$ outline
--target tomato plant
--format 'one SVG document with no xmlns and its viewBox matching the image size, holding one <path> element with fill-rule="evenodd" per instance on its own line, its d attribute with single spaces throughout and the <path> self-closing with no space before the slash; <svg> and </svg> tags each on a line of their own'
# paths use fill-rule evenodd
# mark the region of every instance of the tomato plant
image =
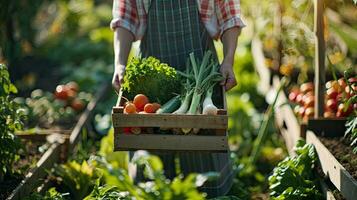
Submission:
<svg viewBox="0 0 357 200">
<path fill-rule="evenodd" d="M 12 173 L 12 165 L 16 158 L 17 151 L 21 147 L 18 140 L 14 133 L 17 130 L 21 130 L 23 126 L 24 115 L 23 110 L 17 103 L 12 100 L 11 95 L 17 92 L 16 87 L 11 83 L 8 71 L 6 66 L 0 63 L 0 137 L 1 141 L 0 154 L 0 182 L 6 173 Z"/>
</svg>

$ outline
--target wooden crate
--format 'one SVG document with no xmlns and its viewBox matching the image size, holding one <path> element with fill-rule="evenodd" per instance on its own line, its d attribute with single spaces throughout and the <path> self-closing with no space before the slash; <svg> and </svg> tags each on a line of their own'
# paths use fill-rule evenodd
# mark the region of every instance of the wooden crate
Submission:
<svg viewBox="0 0 357 200">
<path fill-rule="evenodd" d="M 307 131 L 306 136 L 306 142 L 314 145 L 319 159 L 319 163 L 324 173 L 341 193 L 347 200 L 356 200 L 357 194 L 357 182 L 349 173 L 338 161 L 332 154 L 323 144 L 315 134 L 311 131 Z"/>
<path fill-rule="evenodd" d="M 223 91 L 221 95 L 221 102 L 215 105 L 222 105 L 222 106 L 217 115 L 184 115 L 162 114 L 124 114 L 122 104 L 120 103 L 117 106 L 113 107 L 112 120 L 115 133 L 114 140 L 114 147 L 115 151 L 140 150 L 171 151 L 197 151 L 220 152 L 228 152 L 228 137 L 227 135 L 228 119 L 226 107 L 225 95 Z M 144 132 L 136 135 L 134 134 L 124 134 L 122 129 L 126 127 L 138 127 L 143 128 L 148 127 L 152 127 L 168 129 L 175 128 L 196 128 L 209 130 L 204 135 L 200 133 L 193 135 L 164 134 Z M 118 102 L 122 101 L 120 96 Z"/>
</svg>

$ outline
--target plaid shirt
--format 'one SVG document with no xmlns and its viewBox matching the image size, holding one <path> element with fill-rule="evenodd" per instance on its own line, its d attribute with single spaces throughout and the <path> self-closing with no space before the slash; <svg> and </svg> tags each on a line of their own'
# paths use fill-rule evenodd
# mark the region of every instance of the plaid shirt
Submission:
<svg viewBox="0 0 357 200">
<path fill-rule="evenodd" d="M 224 31 L 230 28 L 235 27 L 241 27 L 241 28 L 245 26 L 243 22 L 240 17 L 240 0 L 196 0 L 198 4 L 199 9 L 200 17 L 208 32 L 212 38 L 217 39 L 221 36 Z M 151 0 L 113 0 L 113 18 L 110 25 L 114 31 L 117 27 L 122 27 L 132 32 L 136 40 L 141 39 L 145 33 L 147 22 L 147 13 L 149 9 Z"/>
</svg>

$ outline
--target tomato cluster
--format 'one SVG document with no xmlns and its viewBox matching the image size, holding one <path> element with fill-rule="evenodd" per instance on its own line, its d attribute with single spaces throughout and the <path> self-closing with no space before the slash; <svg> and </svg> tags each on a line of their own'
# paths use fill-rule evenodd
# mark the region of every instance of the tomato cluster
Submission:
<svg viewBox="0 0 357 200">
<path fill-rule="evenodd" d="M 124 113 L 129 114 L 133 114 L 137 113 L 142 114 L 155 113 L 161 106 L 160 104 L 156 103 L 150 103 L 148 98 L 144 95 L 142 94 L 138 94 L 134 97 L 133 101 L 128 101 L 125 103 L 124 112 Z"/>
<path fill-rule="evenodd" d="M 77 83 L 73 81 L 71 81 L 66 84 L 62 85 L 58 85 L 54 93 L 55 98 L 63 101 L 66 102 L 67 105 L 71 107 L 76 111 L 78 112 L 83 110 L 85 106 L 85 102 L 81 99 L 77 97 L 77 95 L 79 91 L 79 87 Z"/>
<path fill-rule="evenodd" d="M 144 114 L 155 113 L 161 106 L 160 104 L 156 103 L 150 103 L 148 98 L 144 95 L 142 94 L 138 94 L 134 97 L 133 101 L 127 101 L 125 104 L 124 109 L 124 113 L 127 114 L 137 114 L 135 113 Z M 139 127 L 127 127 L 123 129 L 123 132 L 126 134 L 134 133 L 132 134 L 140 134 L 141 132 L 141 128 Z"/>
<path fill-rule="evenodd" d="M 347 103 L 349 99 L 356 96 L 357 90 L 357 78 L 355 77 L 347 79 L 348 85 L 343 77 L 335 81 L 336 80 L 328 81 L 326 84 L 325 101 L 324 118 L 342 117 L 346 117 L 350 115 L 354 110 L 357 110 L 357 102 L 352 102 Z M 293 87 L 289 94 L 289 100 L 297 104 L 294 108 L 295 114 L 301 117 L 305 122 L 309 118 L 314 116 L 315 93 L 314 92 L 314 84 L 310 82 L 302 84 L 300 87 Z"/>
</svg>

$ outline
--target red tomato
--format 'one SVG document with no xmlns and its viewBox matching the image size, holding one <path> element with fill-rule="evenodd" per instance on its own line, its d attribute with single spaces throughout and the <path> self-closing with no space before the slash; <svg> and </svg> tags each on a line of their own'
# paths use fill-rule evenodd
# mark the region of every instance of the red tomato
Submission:
<svg viewBox="0 0 357 200">
<path fill-rule="evenodd" d="M 337 91 L 339 88 L 339 86 L 337 81 L 333 80 L 330 81 L 328 81 L 325 85 L 327 90 L 328 89 L 331 88 L 335 88 Z"/>
<path fill-rule="evenodd" d="M 314 108 L 313 107 L 309 107 L 307 108 L 306 108 L 304 116 L 308 116 L 306 117 L 310 118 L 314 116 Z"/>
<path fill-rule="evenodd" d="M 147 113 L 155 113 L 155 106 L 153 104 L 149 103 L 147 103 L 144 107 L 144 111 Z"/>
<path fill-rule="evenodd" d="M 354 106 L 350 105 L 349 106 L 345 111 L 345 104 L 341 103 L 340 105 L 339 103 L 338 110 L 336 116 L 339 117 L 346 117 L 350 115 L 353 111 L 353 107 Z"/>
<path fill-rule="evenodd" d="M 331 88 L 329 89 L 328 89 L 326 93 L 329 100 L 330 99 L 336 99 L 337 95 L 338 95 L 338 91 L 336 89 L 332 88 Z"/>
<path fill-rule="evenodd" d="M 327 118 L 331 118 L 335 117 L 335 114 L 333 112 L 327 111 L 325 112 L 324 113 L 324 117 Z"/>
<path fill-rule="evenodd" d="M 161 105 L 158 103 L 153 103 L 154 108 L 154 112 L 156 112 L 160 107 L 161 109 Z"/>
<path fill-rule="evenodd" d="M 127 127 L 123 128 L 123 133 L 126 134 L 130 134 L 131 132 L 131 128 L 130 127 Z"/>
<path fill-rule="evenodd" d="M 70 83 L 69 81 L 66 85 L 68 88 L 69 89 L 77 93 L 79 90 L 79 86 L 76 82 L 72 81 Z"/>
<path fill-rule="evenodd" d="M 338 78 L 338 83 L 340 87 L 345 88 L 347 86 L 345 81 L 344 78 L 340 78 L 339 80 Z"/>
<path fill-rule="evenodd" d="M 296 98 L 296 102 L 302 105 L 303 103 L 303 94 L 301 93 L 299 94 L 298 94 Z"/>
<path fill-rule="evenodd" d="M 68 89 L 66 86 L 62 85 L 58 85 L 56 88 L 55 95 L 56 98 L 62 100 L 67 100 L 69 98 Z"/>
<path fill-rule="evenodd" d="M 327 107 L 329 111 L 334 111 L 334 113 L 337 109 L 337 101 L 334 99 L 328 99 L 326 103 L 326 107 Z"/>
<path fill-rule="evenodd" d="M 288 97 L 290 101 L 295 102 L 296 100 L 297 95 L 298 97 L 298 93 L 294 92 L 290 92 L 289 97 Z"/>
<path fill-rule="evenodd" d="M 304 105 L 305 108 L 312 107 L 314 107 L 315 99 L 314 98 L 316 97 L 312 96 L 309 96 L 305 98 Z"/>
<path fill-rule="evenodd" d="M 352 77 L 348 79 L 348 81 L 350 84 L 354 84 L 357 83 L 357 77 Z"/>
<path fill-rule="evenodd" d="M 84 102 L 82 100 L 78 99 L 74 99 L 71 103 L 71 107 L 76 111 L 78 112 L 83 110 L 85 106 Z"/>
<path fill-rule="evenodd" d="M 145 110 L 144 109 L 144 107 L 148 102 L 149 104 L 149 100 L 145 95 L 141 94 L 137 94 L 134 98 L 133 103 L 135 104 L 136 108 L 140 110 L 141 111 Z"/>
<path fill-rule="evenodd" d="M 128 114 L 132 114 L 136 113 L 136 108 L 135 104 L 131 103 L 127 103 L 124 109 L 124 113 Z"/>
<path fill-rule="evenodd" d="M 312 82 L 307 82 L 309 83 L 305 83 L 300 86 L 300 90 L 302 93 L 306 93 L 310 91 L 313 91 L 314 90 L 314 86 Z"/>
</svg>

